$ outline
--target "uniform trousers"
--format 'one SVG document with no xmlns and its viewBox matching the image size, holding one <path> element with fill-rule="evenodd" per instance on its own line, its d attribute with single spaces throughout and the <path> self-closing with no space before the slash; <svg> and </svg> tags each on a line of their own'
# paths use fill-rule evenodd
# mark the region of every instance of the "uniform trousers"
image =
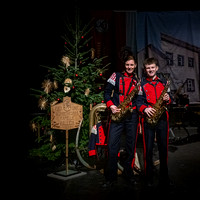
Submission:
<svg viewBox="0 0 200 200">
<path fill-rule="evenodd" d="M 153 128 L 148 125 L 144 119 L 143 132 L 144 152 L 144 165 L 146 177 L 149 181 L 153 180 L 154 171 L 153 158 L 153 150 L 155 142 L 155 138 L 157 143 L 160 163 L 160 178 L 163 179 L 167 179 L 168 177 L 168 149 L 169 129 L 169 125 L 166 114 L 164 112 L 164 118 L 162 115 L 162 117 L 158 122 L 158 124 L 154 127 Z"/>
<path fill-rule="evenodd" d="M 136 146 L 137 134 L 138 119 L 138 115 L 136 110 L 132 110 L 134 111 L 128 116 L 124 119 L 122 121 L 118 122 L 111 121 L 109 132 L 108 145 L 108 158 L 106 170 L 105 177 L 107 181 L 114 181 L 117 179 L 117 175 L 118 165 L 117 166 L 118 160 L 118 155 L 120 148 L 121 141 L 121 137 L 123 132 L 125 133 L 125 150 L 127 154 L 126 160 L 124 162 L 124 172 L 127 176 L 131 176 L 133 175 L 133 171 L 132 167 L 131 167 L 134 156 Z"/>
</svg>

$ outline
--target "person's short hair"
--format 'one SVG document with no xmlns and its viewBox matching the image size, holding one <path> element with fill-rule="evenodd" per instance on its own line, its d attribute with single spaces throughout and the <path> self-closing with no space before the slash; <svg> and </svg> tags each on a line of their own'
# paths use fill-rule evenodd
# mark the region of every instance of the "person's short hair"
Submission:
<svg viewBox="0 0 200 200">
<path fill-rule="evenodd" d="M 146 58 L 143 63 L 144 69 L 146 65 L 156 64 L 154 65 L 158 66 L 158 60 L 156 58 L 152 57 L 150 58 Z"/>
</svg>

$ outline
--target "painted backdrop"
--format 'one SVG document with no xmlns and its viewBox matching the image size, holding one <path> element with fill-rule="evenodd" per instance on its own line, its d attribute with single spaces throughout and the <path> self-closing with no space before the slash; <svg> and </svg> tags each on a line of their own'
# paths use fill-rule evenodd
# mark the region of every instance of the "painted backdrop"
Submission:
<svg viewBox="0 0 200 200">
<path fill-rule="evenodd" d="M 200 11 L 173 11 L 169 12 L 127 12 L 126 15 L 127 24 L 126 29 L 126 45 L 131 47 L 133 52 L 137 53 L 138 65 L 138 73 L 141 77 L 143 73 L 143 60 L 148 57 L 156 57 L 159 61 L 159 73 L 163 73 L 171 79 L 171 92 L 175 94 L 178 92 L 188 96 L 190 103 L 200 103 L 200 89 L 199 85 L 200 79 Z"/>
</svg>

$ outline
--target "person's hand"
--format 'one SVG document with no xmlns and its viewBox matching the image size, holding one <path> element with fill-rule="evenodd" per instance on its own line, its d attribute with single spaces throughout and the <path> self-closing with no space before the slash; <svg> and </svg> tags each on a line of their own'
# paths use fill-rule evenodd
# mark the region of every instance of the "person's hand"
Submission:
<svg viewBox="0 0 200 200">
<path fill-rule="evenodd" d="M 148 117 L 152 117 L 153 115 L 156 111 L 154 108 L 150 107 L 146 108 L 145 107 L 144 113 L 146 113 Z"/>
<path fill-rule="evenodd" d="M 111 106 L 110 107 L 110 108 L 113 114 L 120 112 L 121 109 L 117 108 L 117 106 L 113 105 Z"/>
<path fill-rule="evenodd" d="M 165 93 L 163 97 L 163 101 L 169 101 L 170 98 L 168 93 Z"/>
</svg>

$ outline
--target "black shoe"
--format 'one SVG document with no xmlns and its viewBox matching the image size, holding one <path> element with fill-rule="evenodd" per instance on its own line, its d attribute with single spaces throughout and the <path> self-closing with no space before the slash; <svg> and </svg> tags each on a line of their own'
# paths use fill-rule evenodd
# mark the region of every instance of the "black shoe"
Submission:
<svg viewBox="0 0 200 200">
<path fill-rule="evenodd" d="M 161 179 L 159 182 L 159 186 L 162 188 L 166 188 L 167 189 L 176 187 L 175 186 L 174 181 L 172 181 L 172 180 L 168 178 L 169 179 L 163 180 Z"/>
<path fill-rule="evenodd" d="M 153 176 L 145 176 L 144 179 L 144 185 L 146 189 L 150 189 L 154 187 L 154 180 Z"/>
<path fill-rule="evenodd" d="M 135 177 L 130 177 L 132 178 L 128 178 L 130 179 L 128 180 L 131 184 L 136 185 L 138 184 L 138 182 Z"/>
<path fill-rule="evenodd" d="M 135 185 L 139 183 L 137 181 L 134 174 L 128 175 L 127 174 L 123 172 L 122 174 L 123 178 L 131 184 Z"/>
<path fill-rule="evenodd" d="M 114 186 L 114 184 L 118 181 L 107 181 L 101 186 L 104 188 L 110 188 Z"/>
<path fill-rule="evenodd" d="M 145 183 L 146 188 L 153 188 L 154 185 L 153 180 L 146 180 Z"/>
</svg>

